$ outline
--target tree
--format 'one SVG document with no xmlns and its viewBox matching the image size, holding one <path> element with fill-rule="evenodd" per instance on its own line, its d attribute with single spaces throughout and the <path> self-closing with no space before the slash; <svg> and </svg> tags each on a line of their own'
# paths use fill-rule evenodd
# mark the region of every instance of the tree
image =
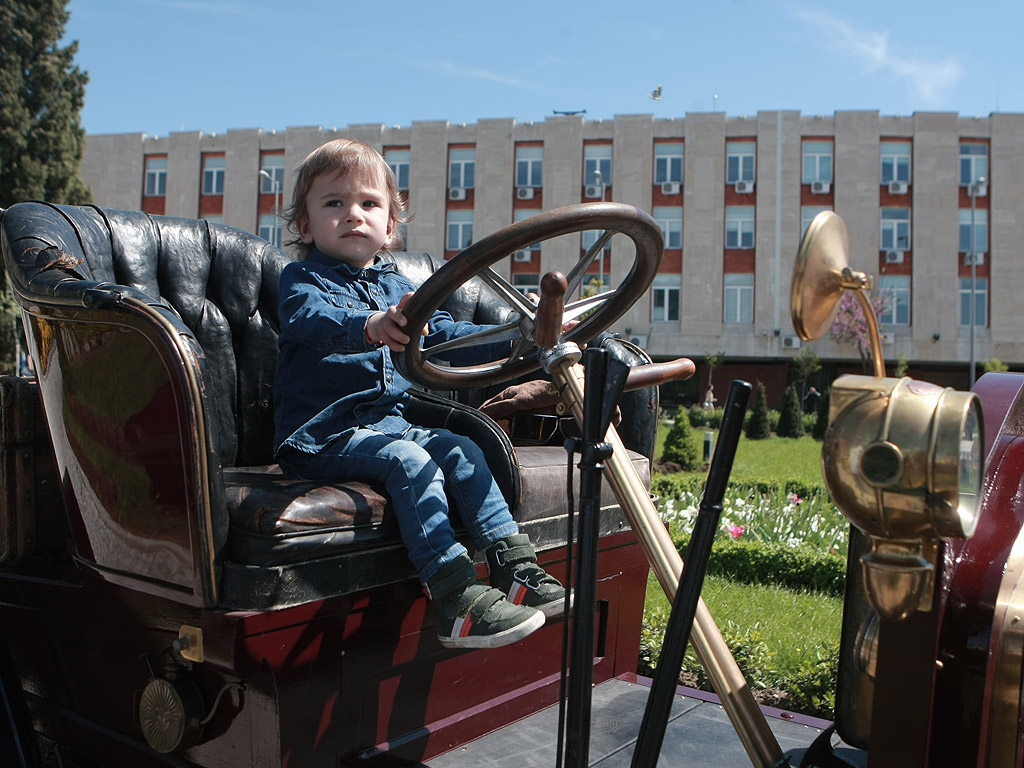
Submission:
<svg viewBox="0 0 1024 768">
<path fill-rule="evenodd" d="M 719 352 L 710 353 L 705 356 L 705 362 L 708 367 L 708 387 L 710 387 L 712 383 L 712 376 L 714 369 L 721 366 L 725 359 L 726 355 L 725 351 L 717 351 Z"/>
<path fill-rule="evenodd" d="M 677 463 L 681 469 L 687 471 L 697 469 L 700 465 L 700 453 L 698 445 L 693 439 L 692 428 L 689 421 L 687 409 L 680 407 L 677 411 L 674 424 L 668 433 L 662 451 L 662 461 Z"/>
<path fill-rule="evenodd" d="M 822 369 L 818 355 L 810 347 L 802 347 L 800 353 L 791 360 L 796 370 L 797 377 L 801 383 L 801 398 L 805 394 L 807 383 L 807 379 Z"/>
<path fill-rule="evenodd" d="M 830 335 L 837 344 L 855 344 L 866 370 L 871 351 L 871 346 L 867 320 L 864 315 L 859 299 L 852 291 L 845 291 L 842 296 L 839 305 L 839 309 L 830 329 Z M 870 296 L 869 301 L 875 315 L 876 319 L 888 305 L 888 298 L 881 296 Z"/>
<path fill-rule="evenodd" d="M 0 209 L 24 200 L 37 199 L 60 203 L 80 204 L 90 202 L 91 194 L 78 175 L 85 141 L 85 132 L 79 123 L 88 75 L 73 64 L 78 42 L 61 47 L 60 43 L 68 17 L 67 0 L 5 0 L 0 7 Z"/>
<path fill-rule="evenodd" d="M 982 362 L 982 368 L 984 373 L 995 372 L 1005 372 L 1009 370 L 1009 366 L 997 358 L 994 357 Z"/>
<path fill-rule="evenodd" d="M 5 0 L 0 6 L 0 210 L 22 201 L 36 199 L 59 203 L 80 204 L 90 202 L 91 194 L 78 175 L 85 141 L 85 133 L 79 118 L 88 76 L 72 63 L 78 42 L 59 47 L 68 17 L 65 0 Z M 0 373 L 15 373 L 19 337 L 17 308 L 7 289 L 5 276 L 0 271 Z"/>
<path fill-rule="evenodd" d="M 800 401 L 795 384 L 790 384 L 785 392 L 776 432 L 778 436 L 783 437 L 798 438 L 804 436 L 803 415 Z"/>
<path fill-rule="evenodd" d="M 771 432 L 765 387 L 761 381 L 756 381 L 754 400 L 746 427 L 745 434 L 748 439 L 766 439 L 771 436 Z"/>
</svg>

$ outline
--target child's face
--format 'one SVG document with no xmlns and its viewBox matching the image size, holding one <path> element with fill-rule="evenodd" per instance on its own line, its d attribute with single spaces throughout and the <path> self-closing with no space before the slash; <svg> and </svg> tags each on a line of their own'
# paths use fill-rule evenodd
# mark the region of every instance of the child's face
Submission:
<svg viewBox="0 0 1024 768">
<path fill-rule="evenodd" d="M 296 220 L 302 243 L 313 244 L 326 255 L 359 268 L 368 266 L 380 249 L 388 243 L 396 225 L 390 214 L 388 193 L 383 179 L 363 174 L 347 175 L 330 171 L 315 178 L 306 197 L 306 215 Z"/>
</svg>

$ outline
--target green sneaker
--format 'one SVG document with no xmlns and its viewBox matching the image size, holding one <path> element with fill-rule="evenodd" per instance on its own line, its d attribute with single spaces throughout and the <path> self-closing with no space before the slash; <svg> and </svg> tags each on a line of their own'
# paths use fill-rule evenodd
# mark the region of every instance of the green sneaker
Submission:
<svg viewBox="0 0 1024 768">
<path fill-rule="evenodd" d="M 467 554 L 444 565 L 426 584 L 434 605 L 439 642 L 445 647 L 464 649 L 499 647 L 517 642 L 530 634 L 544 624 L 545 614 L 532 608 L 511 603 L 501 591 L 476 582 L 475 566 Z"/>
<path fill-rule="evenodd" d="M 536 608 L 549 618 L 563 614 L 565 606 L 565 590 L 559 581 L 544 571 L 537 563 L 536 553 L 526 534 L 516 534 L 501 539 L 489 547 L 485 552 L 491 585 L 505 592 L 510 602 Z"/>
</svg>

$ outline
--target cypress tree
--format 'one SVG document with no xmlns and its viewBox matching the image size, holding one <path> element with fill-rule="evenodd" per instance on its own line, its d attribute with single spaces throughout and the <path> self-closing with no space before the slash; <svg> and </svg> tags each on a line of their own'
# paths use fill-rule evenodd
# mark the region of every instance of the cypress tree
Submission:
<svg viewBox="0 0 1024 768">
<path fill-rule="evenodd" d="M 777 429 L 777 436 L 782 437 L 798 438 L 804 436 L 803 415 L 795 384 L 790 384 L 785 392 Z"/>
<path fill-rule="evenodd" d="M 700 450 L 693 438 L 693 431 L 689 421 L 687 409 L 680 407 L 675 415 L 675 422 L 666 437 L 662 452 L 662 461 L 677 463 L 680 468 L 687 471 L 697 469 L 700 465 Z"/>
<path fill-rule="evenodd" d="M 73 64 L 78 42 L 61 47 L 60 43 L 68 17 L 67 0 L 5 0 L 0 6 L 0 209 L 21 201 L 35 199 L 59 203 L 79 204 L 89 202 L 92 195 L 78 176 L 86 134 L 79 119 L 88 75 Z"/>
<path fill-rule="evenodd" d="M 766 392 L 762 382 L 756 381 L 754 400 L 746 426 L 745 434 L 748 439 L 768 439 L 771 435 L 771 431 L 767 405 Z"/>
</svg>

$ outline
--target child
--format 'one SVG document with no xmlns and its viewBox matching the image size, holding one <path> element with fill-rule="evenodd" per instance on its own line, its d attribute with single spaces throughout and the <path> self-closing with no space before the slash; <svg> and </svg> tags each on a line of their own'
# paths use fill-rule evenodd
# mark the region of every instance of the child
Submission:
<svg viewBox="0 0 1024 768">
<path fill-rule="evenodd" d="M 327 482 L 381 480 L 390 495 L 404 545 L 434 604 L 440 643 L 457 648 L 495 647 L 518 641 L 564 610 L 563 586 L 537 565 L 535 550 L 518 528 L 479 448 L 471 440 L 442 429 L 422 429 L 403 419 L 410 384 L 395 368 L 391 352 L 401 352 L 417 329 L 407 329 L 402 311 L 414 288 L 398 271 L 386 250 L 405 211 L 392 170 L 377 151 L 358 141 L 340 139 L 316 148 L 299 166 L 292 204 L 286 215 L 290 231 L 297 233 L 301 260 L 286 266 L 280 278 L 280 337 L 275 399 L 275 444 L 278 461 L 289 477 Z M 492 587 L 477 583 L 474 562 L 455 537 L 447 499 L 452 498 L 475 547 L 485 551 Z M 475 324 L 457 321 L 438 310 L 423 330 L 427 345 L 479 330 Z"/>
</svg>

